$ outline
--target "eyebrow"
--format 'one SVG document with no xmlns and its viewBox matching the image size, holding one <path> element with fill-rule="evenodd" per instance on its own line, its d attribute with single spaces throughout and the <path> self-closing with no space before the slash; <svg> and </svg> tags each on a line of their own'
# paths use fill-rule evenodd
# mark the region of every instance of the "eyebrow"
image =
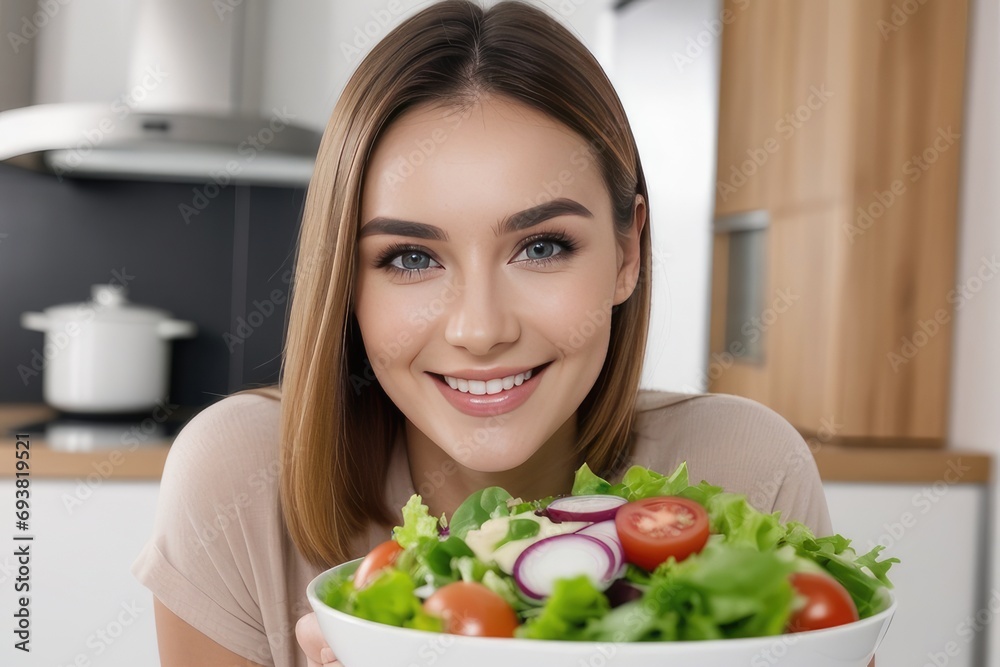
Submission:
<svg viewBox="0 0 1000 667">
<path fill-rule="evenodd" d="M 493 227 L 494 235 L 499 236 L 527 229 L 551 218 L 567 215 L 576 215 L 593 219 L 593 214 L 584 206 L 578 202 L 567 198 L 558 198 L 508 216 Z M 424 223 L 379 216 L 374 218 L 360 228 L 359 238 L 376 234 L 388 234 L 435 240 L 448 241 L 448 234 L 439 227 Z"/>
</svg>

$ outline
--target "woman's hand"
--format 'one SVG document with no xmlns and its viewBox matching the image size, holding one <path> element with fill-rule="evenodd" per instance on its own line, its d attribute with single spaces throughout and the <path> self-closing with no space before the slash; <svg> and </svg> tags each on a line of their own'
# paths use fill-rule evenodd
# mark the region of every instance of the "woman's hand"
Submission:
<svg viewBox="0 0 1000 667">
<path fill-rule="evenodd" d="M 337 660 L 321 633 L 316 614 L 313 612 L 301 617 L 297 623 L 295 629 L 296 637 L 308 661 L 308 667 L 343 667 L 342 663 Z"/>
</svg>

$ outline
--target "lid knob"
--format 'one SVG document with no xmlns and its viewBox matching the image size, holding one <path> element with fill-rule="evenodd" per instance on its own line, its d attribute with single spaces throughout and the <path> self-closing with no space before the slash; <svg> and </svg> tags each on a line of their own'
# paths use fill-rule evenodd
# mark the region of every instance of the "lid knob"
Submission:
<svg viewBox="0 0 1000 667">
<path fill-rule="evenodd" d="M 124 286 L 115 284 L 98 284 L 91 287 L 92 300 L 97 303 L 107 307 L 116 307 L 124 305 L 127 301 L 127 291 Z"/>
</svg>

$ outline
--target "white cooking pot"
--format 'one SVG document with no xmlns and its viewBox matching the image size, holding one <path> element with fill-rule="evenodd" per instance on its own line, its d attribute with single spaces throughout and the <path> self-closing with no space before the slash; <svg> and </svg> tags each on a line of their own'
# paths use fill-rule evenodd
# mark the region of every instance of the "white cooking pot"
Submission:
<svg viewBox="0 0 1000 667">
<path fill-rule="evenodd" d="M 173 320 L 167 311 L 133 305 L 126 300 L 126 289 L 118 284 L 92 285 L 92 301 L 48 307 L 43 313 L 29 312 L 21 314 L 22 327 L 45 333 L 43 391 L 46 403 L 63 411 L 89 413 L 138 412 L 153 409 L 158 401 L 166 399 L 169 379 L 170 339 L 195 336 L 196 328 L 192 322 Z"/>
</svg>

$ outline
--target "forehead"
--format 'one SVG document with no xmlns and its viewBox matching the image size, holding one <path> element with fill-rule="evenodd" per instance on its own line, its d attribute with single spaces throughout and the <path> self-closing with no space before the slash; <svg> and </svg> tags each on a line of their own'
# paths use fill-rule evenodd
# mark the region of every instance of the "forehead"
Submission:
<svg viewBox="0 0 1000 667">
<path fill-rule="evenodd" d="M 484 218 L 495 218 L 562 196 L 581 202 L 596 214 L 611 207 L 596 160 L 585 139 L 551 117 L 519 103 L 487 96 L 467 110 L 424 105 L 410 110 L 395 120 L 379 139 L 369 159 L 362 198 L 362 219 L 404 212 L 414 217 L 419 211 L 439 216 L 448 212 L 480 212 Z"/>
</svg>

